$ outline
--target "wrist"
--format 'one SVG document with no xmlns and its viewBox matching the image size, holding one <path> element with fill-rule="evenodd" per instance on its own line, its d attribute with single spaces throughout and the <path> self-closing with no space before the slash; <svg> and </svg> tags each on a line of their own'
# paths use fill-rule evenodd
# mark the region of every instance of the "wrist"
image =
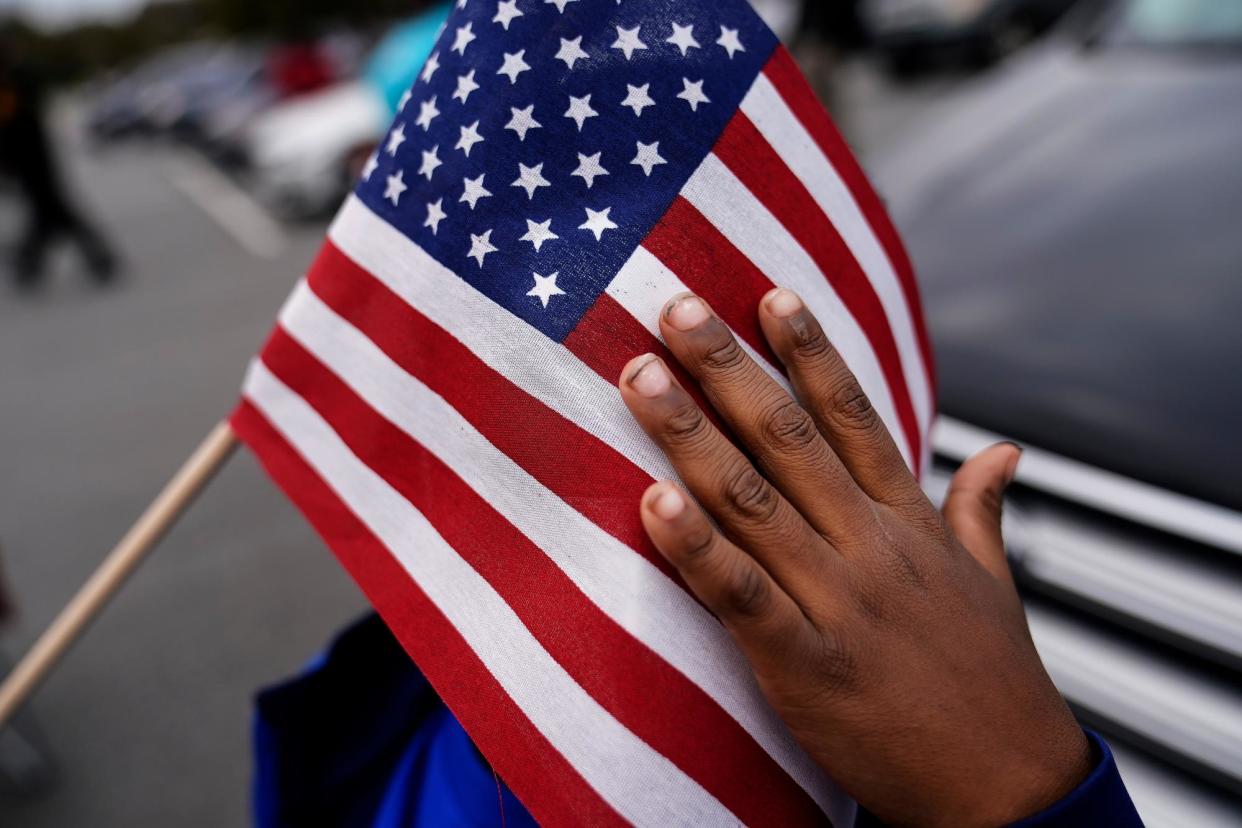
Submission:
<svg viewBox="0 0 1242 828">
<path fill-rule="evenodd" d="M 1080 726 L 1071 718 L 1066 726 L 1056 728 L 1056 735 L 1032 742 L 1031 749 L 1005 768 L 992 791 L 994 807 L 979 812 L 989 814 L 983 824 L 1006 825 L 1023 820 L 1056 804 L 1068 796 L 1089 777 L 1097 761 L 1094 747 Z"/>
</svg>

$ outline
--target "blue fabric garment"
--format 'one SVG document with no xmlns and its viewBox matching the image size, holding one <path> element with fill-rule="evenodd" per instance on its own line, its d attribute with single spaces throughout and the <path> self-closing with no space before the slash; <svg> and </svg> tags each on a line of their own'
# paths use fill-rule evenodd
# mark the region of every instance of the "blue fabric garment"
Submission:
<svg viewBox="0 0 1242 828">
<path fill-rule="evenodd" d="M 252 802 L 255 825 L 261 828 L 291 828 L 312 825 L 328 828 L 421 828 L 425 826 L 499 826 L 525 828 L 536 824 L 514 795 L 498 780 L 461 727 L 378 617 L 372 615 L 341 633 L 324 654 L 295 679 L 262 692 L 257 696 L 254 726 L 255 771 Z"/>
<path fill-rule="evenodd" d="M 467 735 L 377 616 L 371 615 L 343 632 L 300 676 L 258 694 L 254 727 L 255 769 L 253 800 L 255 824 L 260 828 L 288 828 L 313 825 L 329 828 L 428 828 L 448 825 L 481 828 L 527 828 L 537 823 L 488 766 Z M 1093 772 L 1073 793 L 1044 812 L 1017 823 L 1013 828 L 1143 828 L 1108 747 L 1098 735 L 1088 732 L 1097 759 Z M 862 811 L 855 828 L 876 828 L 884 823 Z"/>
<path fill-rule="evenodd" d="M 1105 741 L 1097 734 L 1087 730 L 1097 760 L 1094 770 L 1080 786 L 1063 800 L 1042 812 L 1015 824 L 1013 828 L 1141 828 L 1143 824 L 1126 789 L 1111 751 Z"/>
</svg>

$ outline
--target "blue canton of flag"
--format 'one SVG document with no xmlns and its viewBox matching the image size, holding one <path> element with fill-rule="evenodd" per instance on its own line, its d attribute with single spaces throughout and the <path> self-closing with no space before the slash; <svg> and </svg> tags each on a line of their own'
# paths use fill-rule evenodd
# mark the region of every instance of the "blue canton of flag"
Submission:
<svg viewBox="0 0 1242 828">
<path fill-rule="evenodd" d="M 777 44 L 774 36 L 742 2 L 716 4 L 599 0 L 459 0 L 435 48 L 358 187 L 358 196 L 373 210 L 488 297 L 560 342 L 570 333 L 661 216 L 709 151 Z"/>
</svg>

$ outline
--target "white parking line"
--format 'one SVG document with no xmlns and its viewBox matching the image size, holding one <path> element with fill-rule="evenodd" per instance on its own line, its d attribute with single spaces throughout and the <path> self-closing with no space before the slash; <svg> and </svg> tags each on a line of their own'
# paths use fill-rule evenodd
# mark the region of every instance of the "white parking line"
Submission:
<svg viewBox="0 0 1242 828">
<path fill-rule="evenodd" d="M 190 154 L 166 161 L 163 172 L 170 182 L 209 216 L 244 249 L 258 258 L 276 259 L 286 250 L 289 240 L 283 229 L 257 202 L 225 176 L 203 161 Z"/>
</svg>

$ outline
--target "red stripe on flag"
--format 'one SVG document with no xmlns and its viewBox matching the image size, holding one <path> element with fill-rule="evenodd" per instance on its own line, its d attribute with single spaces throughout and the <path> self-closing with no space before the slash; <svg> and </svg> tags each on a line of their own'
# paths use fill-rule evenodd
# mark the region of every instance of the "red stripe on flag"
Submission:
<svg viewBox="0 0 1242 828">
<path fill-rule="evenodd" d="M 910 446 L 916 477 L 919 473 L 922 437 L 902 367 L 901 356 L 883 306 L 868 278 L 835 228 L 802 183 L 785 164 L 745 114 L 739 111 L 725 129 L 713 151 L 750 191 L 778 220 L 819 266 L 865 334 L 878 360 L 893 399 L 897 414 Z"/>
<path fill-rule="evenodd" d="M 626 823 L 594 790 L 528 720 L 456 630 L 377 539 L 253 405 L 244 399 L 230 418 L 232 427 L 257 455 L 267 472 L 322 536 L 414 660 L 421 666 L 434 688 L 512 790 L 541 823 L 552 825 L 622 825 Z"/>
<path fill-rule="evenodd" d="M 263 352 L 264 363 L 323 417 L 357 457 L 418 509 L 452 548 L 494 588 L 547 650 L 586 691 L 628 729 L 691 776 L 745 822 L 753 825 L 768 819 L 779 824 L 805 824 L 824 817 L 815 804 L 755 741 L 711 698 L 595 606 L 545 554 L 430 451 L 373 410 L 365 400 L 287 334 L 278 329 Z"/>
<path fill-rule="evenodd" d="M 880 243 L 884 248 L 897 275 L 911 315 L 933 395 L 935 391 L 935 362 L 924 315 L 921 297 L 913 267 L 903 243 L 884 206 L 847 144 L 831 120 L 787 50 L 782 47 L 776 50 L 765 68 L 764 73 L 846 183 Z"/>
<path fill-rule="evenodd" d="M 654 548 L 641 525 L 638 507 L 643 493 L 653 480 L 625 457 L 510 382 L 437 325 L 430 321 L 328 242 L 307 276 L 311 289 L 337 313 L 365 334 L 397 364 L 442 397 L 504 454 L 575 509 L 679 582 L 674 570 Z M 548 445 L 558 445 L 562 462 L 549 462 Z"/>
<path fill-rule="evenodd" d="M 678 196 L 642 244 L 693 291 L 707 298 L 718 316 L 776 369 L 783 371 L 783 365 L 772 351 L 763 334 L 758 320 L 758 306 L 761 298 L 775 286 L 745 255 L 684 197 Z M 727 275 L 727 286 L 722 287 L 722 274 Z"/>
<path fill-rule="evenodd" d="M 726 435 L 731 434 L 713 407 L 707 403 L 700 386 L 675 358 L 665 345 L 637 320 L 619 302 L 603 292 L 563 343 L 579 359 L 602 377 L 612 382 L 618 382 L 622 369 L 629 360 L 645 353 L 651 353 L 663 359 L 679 382 L 695 400 L 708 418 Z"/>
</svg>

